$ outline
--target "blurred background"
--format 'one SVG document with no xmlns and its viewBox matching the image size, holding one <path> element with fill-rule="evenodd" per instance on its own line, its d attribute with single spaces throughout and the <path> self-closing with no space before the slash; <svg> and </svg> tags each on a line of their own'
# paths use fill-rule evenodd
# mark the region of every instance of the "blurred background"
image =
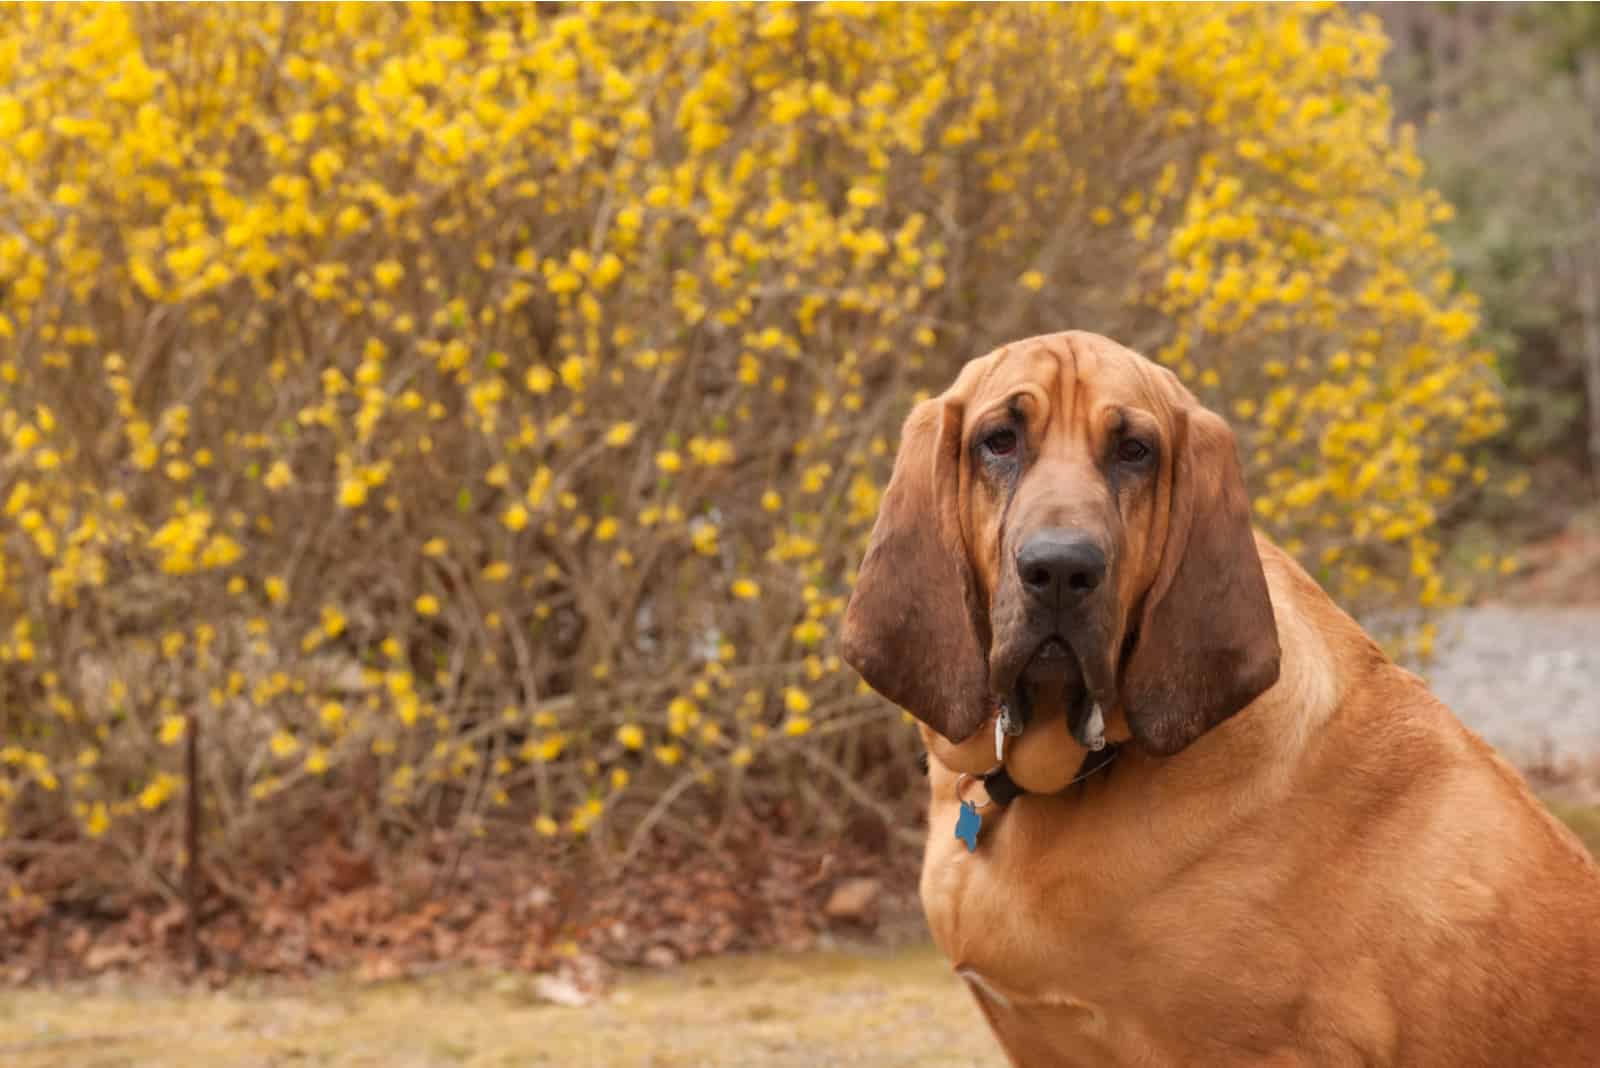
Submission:
<svg viewBox="0 0 1600 1068">
<path fill-rule="evenodd" d="M 924 829 L 915 732 L 838 661 L 834 635 L 908 408 L 996 343 L 1065 327 L 1103 332 L 1170 366 L 1238 431 L 1258 522 L 1525 773 L 1594 842 L 1600 726 L 1600 17 L 1592 5 L 680 6 L 456 4 L 5 7 L 0 24 L 0 979 L 29 988 L 0 1011 L 0 1049 L 11 1063 L 75 1063 L 88 1026 L 128 1063 L 173 1062 L 174 1028 L 204 1061 L 370 1063 L 884 1063 L 881 1036 L 922 1036 L 904 1064 L 994 1063 L 976 1016 L 924 947 L 913 887 Z M 398 1012 L 430 1020 L 402 1037 L 382 1023 Z M 694 964 L 726 953 L 790 954 Z"/>
</svg>

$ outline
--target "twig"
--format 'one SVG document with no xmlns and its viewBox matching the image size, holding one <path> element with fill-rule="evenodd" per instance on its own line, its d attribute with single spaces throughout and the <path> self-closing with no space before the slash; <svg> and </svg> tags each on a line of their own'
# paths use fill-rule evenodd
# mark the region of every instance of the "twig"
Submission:
<svg viewBox="0 0 1600 1068">
<path fill-rule="evenodd" d="M 656 826 L 663 818 L 672 804 L 698 781 L 700 772 L 690 771 L 682 775 L 660 795 L 649 811 L 638 823 L 629 839 L 629 843 L 623 853 L 619 867 L 625 870 L 637 855 Z"/>
<path fill-rule="evenodd" d="M 191 968 L 196 976 L 202 967 L 202 951 L 199 934 L 201 890 L 201 786 L 198 751 L 199 747 L 200 719 L 192 705 L 189 713 L 185 762 L 188 785 L 186 800 L 185 827 L 187 862 L 185 885 L 186 913 L 186 935 Z"/>
<path fill-rule="evenodd" d="M 813 766 L 831 776 L 853 801 L 877 815 L 894 838 L 909 845 L 920 845 L 924 836 L 923 831 L 902 826 L 900 817 L 881 801 L 869 793 L 841 768 L 831 761 L 807 748 L 799 748 L 800 755 Z"/>
</svg>

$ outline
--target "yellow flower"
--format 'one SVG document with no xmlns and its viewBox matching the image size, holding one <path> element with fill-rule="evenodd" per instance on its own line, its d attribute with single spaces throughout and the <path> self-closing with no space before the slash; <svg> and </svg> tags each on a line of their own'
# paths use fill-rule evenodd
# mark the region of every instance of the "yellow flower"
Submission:
<svg viewBox="0 0 1600 1068">
<path fill-rule="evenodd" d="M 525 377 L 525 384 L 527 389 L 534 394 L 544 394 L 549 392 L 555 383 L 555 375 L 547 368 L 541 365 L 536 365 L 528 370 Z"/>
<path fill-rule="evenodd" d="M 607 445 L 613 447 L 623 447 L 633 440 L 635 432 L 635 426 L 632 422 L 615 423 L 606 433 L 604 440 Z"/>
<path fill-rule="evenodd" d="M 414 603 L 415 610 L 420 616 L 429 617 L 436 615 L 440 609 L 440 603 L 433 594 L 424 594 L 417 597 Z"/>
<path fill-rule="evenodd" d="M 275 492 L 281 490 L 292 483 L 294 479 L 292 471 L 288 464 L 281 460 L 273 463 L 264 476 L 262 480 L 267 489 Z"/>
<path fill-rule="evenodd" d="M 784 689 L 784 705 L 789 712 L 797 714 L 807 712 L 812 707 L 812 703 L 808 695 L 798 688 L 791 686 Z"/>
<path fill-rule="evenodd" d="M 345 717 L 345 710 L 342 704 L 332 701 L 323 704 L 319 711 L 319 719 L 325 728 L 334 728 L 340 725 Z"/>
<path fill-rule="evenodd" d="M 529 762 L 551 763 L 558 759 L 565 750 L 567 743 L 565 735 L 558 733 L 551 733 L 536 744 L 530 741 L 524 745 L 521 755 Z"/>
<path fill-rule="evenodd" d="M 701 712 L 698 705 L 688 698 L 680 696 L 673 699 L 668 706 L 668 727 L 672 734 L 682 736 L 700 721 Z"/>
<path fill-rule="evenodd" d="M 718 551 L 718 530 L 715 524 L 702 521 L 691 530 L 691 541 L 695 551 L 703 555 L 714 556 Z"/>
<path fill-rule="evenodd" d="M 159 809 L 171 798 L 180 782 L 178 778 L 169 773 L 161 772 L 156 775 L 153 780 L 142 789 L 137 799 L 139 807 L 148 811 Z"/>
<path fill-rule="evenodd" d="M 159 733 L 159 740 L 162 745 L 169 746 L 176 744 L 185 736 L 187 725 L 187 718 L 181 715 L 168 714 L 163 719 Z"/>
<path fill-rule="evenodd" d="M 1045 277 L 1040 271 L 1031 269 L 1022 274 L 1018 280 L 1019 284 L 1030 291 L 1039 291 L 1045 283 Z"/>
<path fill-rule="evenodd" d="M 543 503 L 553 481 L 553 473 L 548 466 L 541 465 L 535 472 L 525 496 L 527 504 L 533 508 L 539 508 Z"/>
<path fill-rule="evenodd" d="M 342 479 L 338 499 L 341 506 L 350 509 L 358 508 L 366 502 L 368 494 L 368 488 L 366 482 L 358 477 L 353 476 Z"/>
<path fill-rule="evenodd" d="M 815 620 L 806 620 L 792 628 L 792 635 L 801 645 L 809 647 L 818 644 L 826 635 L 826 629 L 821 623 Z"/>
<path fill-rule="evenodd" d="M 623 272 L 623 264 L 620 258 L 614 253 L 606 253 L 595 266 L 591 274 L 591 282 L 596 289 L 604 289 L 611 285 Z"/>
<path fill-rule="evenodd" d="M 583 361 L 575 355 L 563 361 L 559 367 L 559 375 L 564 385 L 571 391 L 576 393 L 583 392 L 585 385 L 585 370 Z"/>
<path fill-rule="evenodd" d="M 200 559 L 201 566 L 207 568 L 218 568 L 227 566 L 237 561 L 243 554 L 243 550 L 237 541 L 224 534 L 217 534 L 210 538 L 203 550 Z"/>
<path fill-rule="evenodd" d="M 393 288 L 404 277 L 405 269 L 397 260 L 386 260 L 376 265 L 373 272 L 374 277 L 380 288 L 387 290 Z"/>
<path fill-rule="evenodd" d="M 848 202 L 853 206 L 860 208 L 868 208 L 873 207 L 881 203 L 882 199 L 879 193 L 874 189 L 862 185 L 852 186 L 847 195 Z"/>
<path fill-rule="evenodd" d="M 758 598 L 761 592 L 759 584 L 749 579 L 742 578 L 734 581 L 731 586 L 731 591 L 738 599 L 751 600 Z"/>
<path fill-rule="evenodd" d="M 642 748 L 645 740 L 643 732 L 636 724 L 624 724 L 616 730 L 616 739 L 627 749 L 636 751 Z"/>
</svg>

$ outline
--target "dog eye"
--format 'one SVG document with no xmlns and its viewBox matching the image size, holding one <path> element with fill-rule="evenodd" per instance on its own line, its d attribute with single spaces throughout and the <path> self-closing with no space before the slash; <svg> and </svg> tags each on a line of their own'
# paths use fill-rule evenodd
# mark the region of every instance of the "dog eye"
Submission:
<svg viewBox="0 0 1600 1068">
<path fill-rule="evenodd" d="M 981 442 L 982 448 L 995 457 L 1003 457 L 1008 456 L 1015 452 L 1018 444 L 1016 432 L 1008 428 L 1002 428 L 989 433 Z"/>
<path fill-rule="evenodd" d="M 1152 452 L 1146 444 L 1136 439 L 1128 438 L 1121 441 L 1117 448 L 1117 458 L 1124 463 L 1137 463 L 1146 459 Z"/>
</svg>

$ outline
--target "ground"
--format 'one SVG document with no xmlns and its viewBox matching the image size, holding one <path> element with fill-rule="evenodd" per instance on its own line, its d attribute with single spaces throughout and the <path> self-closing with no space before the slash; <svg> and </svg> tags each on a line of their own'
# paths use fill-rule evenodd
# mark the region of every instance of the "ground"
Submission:
<svg viewBox="0 0 1600 1068">
<path fill-rule="evenodd" d="M 354 1068 L 510 1068 L 524 1066 L 769 1066 L 783 1068 L 870 1065 L 879 1068 L 998 1068 L 1003 1064 L 970 997 L 930 946 L 923 944 L 891 950 L 856 949 L 703 961 L 668 972 L 625 976 L 608 999 L 581 1009 L 537 1003 L 528 977 L 464 972 L 422 980 L 368 985 L 332 979 L 285 988 L 238 986 L 214 993 L 107 984 L 63 990 L 15 990 L 0 1002 L 0 1062 L 11 1068 L 267 1068 L 282 1065 Z"/>
</svg>

